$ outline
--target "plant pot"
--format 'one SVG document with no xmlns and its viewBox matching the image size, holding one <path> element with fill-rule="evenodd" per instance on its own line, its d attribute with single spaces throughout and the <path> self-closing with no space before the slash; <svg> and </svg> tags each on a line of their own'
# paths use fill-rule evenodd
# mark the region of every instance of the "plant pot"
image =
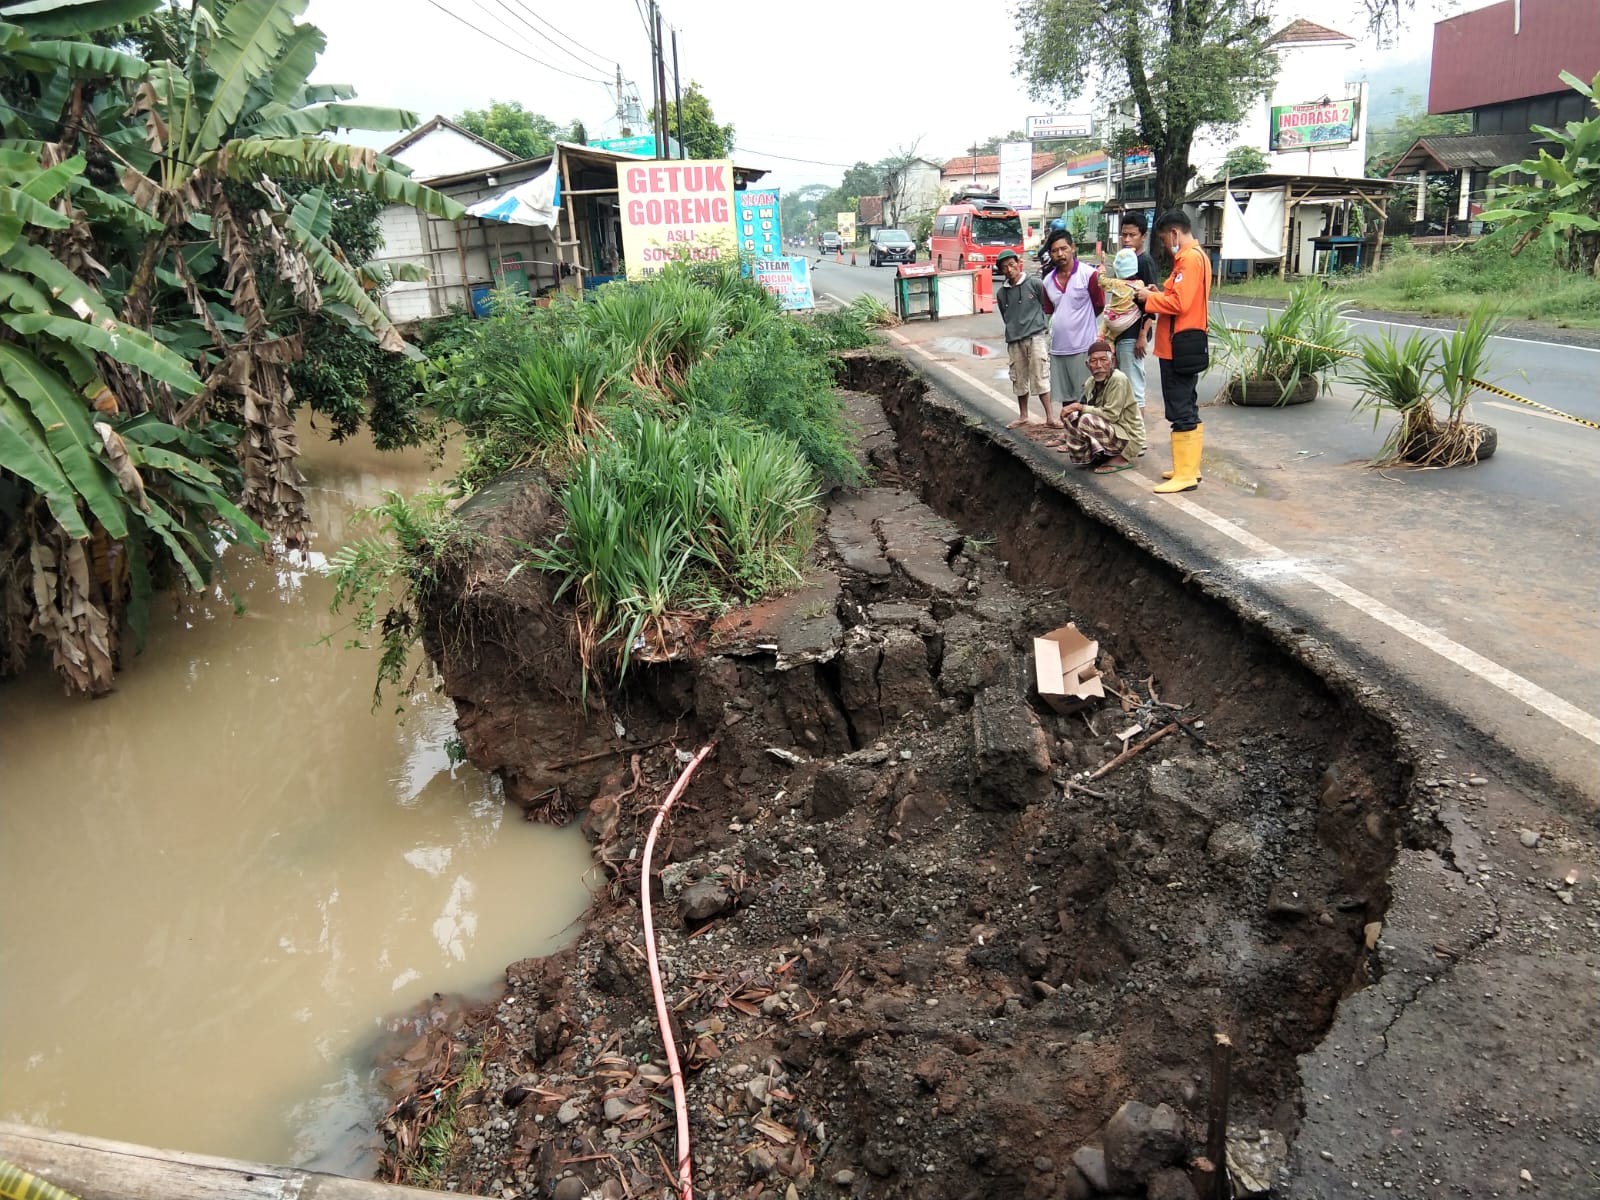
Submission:
<svg viewBox="0 0 1600 1200">
<path fill-rule="evenodd" d="M 1461 443 L 1460 434 L 1454 438 L 1445 430 L 1433 430 L 1417 433 L 1400 448 L 1400 458 L 1406 462 L 1421 465 L 1450 466 L 1481 462 L 1493 456 L 1497 448 L 1498 436 L 1496 428 L 1480 423 L 1466 423 L 1462 428 L 1477 438 L 1476 448 L 1471 450 Z"/>
<path fill-rule="evenodd" d="M 1265 377 L 1243 379 L 1237 376 L 1230 380 L 1226 392 L 1229 403 L 1240 406 L 1263 407 L 1276 407 L 1307 403 L 1316 398 L 1318 385 L 1316 377 L 1307 375 L 1301 377 L 1286 396 L 1283 392 L 1283 382 L 1275 378 Z"/>
</svg>

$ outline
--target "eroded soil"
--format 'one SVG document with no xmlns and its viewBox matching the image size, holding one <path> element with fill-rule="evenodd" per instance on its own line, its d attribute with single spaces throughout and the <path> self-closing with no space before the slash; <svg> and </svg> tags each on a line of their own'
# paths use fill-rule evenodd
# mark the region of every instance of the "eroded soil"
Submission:
<svg viewBox="0 0 1600 1200">
<path fill-rule="evenodd" d="M 638 904 L 641 846 L 656 805 L 690 752 L 715 741 L 656 850 L 656 929 L 662 970 L 686 1069 L 695 1191 L 703 1197 L 833 1195 L 896 1197 L 1187 1195 L 1204 1185 L 1209 1052 L 1219 1032 L 1235 1045 L 1230 1121 L 1240 1141 L 1262 1148 L 1259 1181 L 1275 1184 L 1276 1148 L 1295 1135 L 1300 1108 L 1295 1056 L 1317 1043 L 1341 998 L 1366 983 L 1396 845 L 1419 836 L 1398 804 L 1409 769 L 1386 724 L 1317 673 L 928 398 L 899 364 L 867 357 L 845 366 L 860 421 L 872 486 L 835 494 L 807 587 L 719 623 L 691 655 L 645 668 L 610 708 L 578 717 L 557 610 L 527 572 L 508 585 L 494 547 L 503 535 L 533 541 L 550 519 L 534 478 L 522 477 L 462 511 L 485 532 L 478 554 L 442 585 L 429 630 L 473 760 L 505 772 L 510 794 L 543 820 L 582 813 L 609 876 L 583 934 L 563 955 L 513 964 L 498 1002 L 435 1026 L 389 1074 L 399 1102 L 387 1128 L 402 1149 L 425 1128 L 434 1089 L 475 1048 L 485 1075 L 463 1102 L 443 1185 L 496 1196 L 665 1195 L 677 1152 L 672 1101 L 655 1027 Z M 1033 636 L 1071 621 L 1100 640 L 1108 697 L 1078 712 L 1057 713 L 1034 691 Z M 1163 735 L 1099 779 L 1089 776 L 1163 729 Z"/>
</svg>

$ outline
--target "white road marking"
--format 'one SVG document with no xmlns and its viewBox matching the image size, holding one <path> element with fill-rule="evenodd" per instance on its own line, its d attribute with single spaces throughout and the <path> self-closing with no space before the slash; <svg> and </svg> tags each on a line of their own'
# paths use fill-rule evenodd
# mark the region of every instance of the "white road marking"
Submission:
<svg viewBox="0 0 1600 1200">
<path fill-rule="evenodd" d="M 1565 418 L 1546 413 L 1529 407 L 1521 406 L 1493 400 L 1475 402 L 1486 407 L 1492 407 L 1517 414 L 1541 418 L 1561 424 L 1568 425 L 1573 424 Z"/>
<path fill-rule="evenodd" d="M 1595 353 L 1600 353 L 1600 349 L 1584 346 L 1550 342 L 1501 334 L 1495 335 L 1496 339 L 1527 345 Z M 1346 317 L 1346 321 L 1447 334 L 1449 330 L 1431 326 L 1424 326 L 1397 321 L 1387 321 L 1369 318 Z M 1217 298 L 1216 303 L 1220 306 L 1230 306 L 1242 308 L 1259 309 L 1268 308 L 1264 305 L 1253 304 L 1241 299 Z M 1451 318 L 1441 317 L 1443 321 Z"/>
<path fill-rule="evenodd" d="M 1279 560 L 1295 565 L 1294 576 L 1439 655 L 1449 662 L 1473 674 L 1596 745 L 1600 745 L 1600 719 L 1551 692 L 1321 570 L 1304 565 L 1302 561 L 1181 494 L 1160 494 L 1160 499 L 1264 559 Z M 1013 401 L 962 371 L 964 379 L 1009 408 Z M 932 363 L 939 360 L 894 330 L 889 336 Z M 1284 568 L 1279 577 L 1292 573 Z"/>
</svg>

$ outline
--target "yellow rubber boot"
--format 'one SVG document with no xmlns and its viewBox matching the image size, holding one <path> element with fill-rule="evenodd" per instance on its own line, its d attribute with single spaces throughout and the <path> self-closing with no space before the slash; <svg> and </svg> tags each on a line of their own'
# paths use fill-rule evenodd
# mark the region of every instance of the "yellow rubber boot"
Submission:
<svg viewBox="0 0 1600 1200">
<path fill-rule="evenodd" d="M 1171 434 L 1174 469 L 1172 478 L 1152 489 L 1157 493 L 1172 493 L 1194 490 L 1200 483 L 1199 475 L 1202 445 L 1202 430 L 1198 427 L 1191 431 L 1175 431 Z"/>
<path fill-rule="evenodd" d="M 1161 472 L 1161 479 L 1168 480 L 1174 478 L 1175 471 L 1169 471 Z M 1197 462 L 1195 477 L 1196 481 L 1203 481 L 1203 476 L 1200 472 L 1199 467 Z M 1195 433 L 1199 434 L 1203 429 L 1203 422 L 1196 427 Z"/>
</svg>

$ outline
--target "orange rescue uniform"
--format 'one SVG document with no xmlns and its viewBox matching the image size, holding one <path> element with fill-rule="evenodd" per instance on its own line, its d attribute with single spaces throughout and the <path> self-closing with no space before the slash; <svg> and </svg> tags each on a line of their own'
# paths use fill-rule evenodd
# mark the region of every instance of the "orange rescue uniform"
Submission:
<svg viewBox="0 0 1600 1200">
<path fill-rule="evenodd" d="M 1173 333 L 1191 329 L 1206 330 L 1208 325 L 1208 299 L 1212 277 L 1210 260 L 1197 243 L 1177 252 L 1172 273 L 1166 281 L 1162 292 L 1150 291 L 1145 294 L 1144 311 L 1159 315 L 1155 341 L 1155 354 L 1157 358 L 1170 360 L 1172 356 L 1171 341 Z"/>
</svg>

